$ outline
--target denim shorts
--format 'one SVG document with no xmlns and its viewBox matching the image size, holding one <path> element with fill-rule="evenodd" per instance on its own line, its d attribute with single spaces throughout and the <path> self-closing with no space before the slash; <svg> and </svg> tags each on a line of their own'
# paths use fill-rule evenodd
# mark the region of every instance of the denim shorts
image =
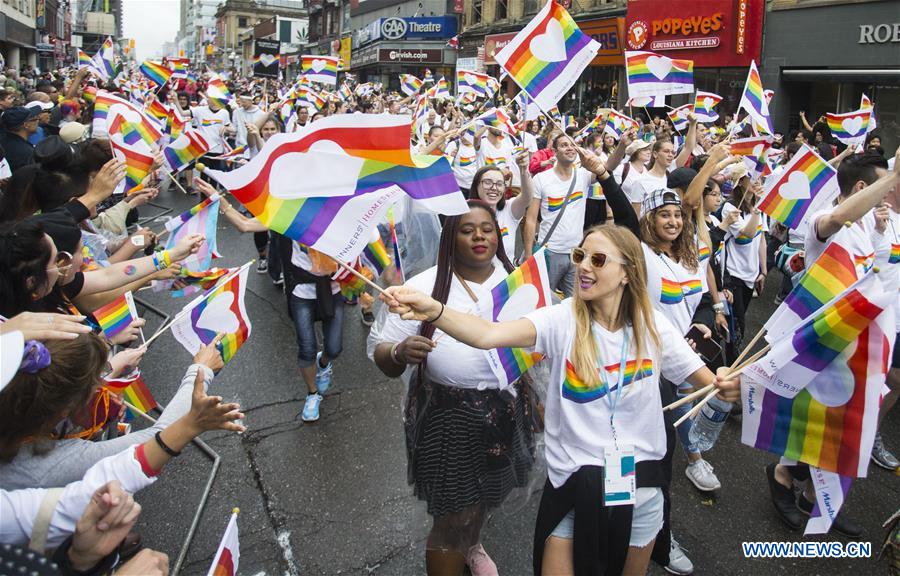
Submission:
<svg viewBox="0 0 900 576">
<path fill-rule="evenodd" d="M 629 546 L 641 548 L 649 544 L 663 527 L 663 512 L 664 500 L 661 488 L 638 488 L 636 494 L 636 503 L 633 514 Z M 551 536 L 567 539 L 574 539 L 574 510 L 570 510 L 553 531 Z"/>
</svg>

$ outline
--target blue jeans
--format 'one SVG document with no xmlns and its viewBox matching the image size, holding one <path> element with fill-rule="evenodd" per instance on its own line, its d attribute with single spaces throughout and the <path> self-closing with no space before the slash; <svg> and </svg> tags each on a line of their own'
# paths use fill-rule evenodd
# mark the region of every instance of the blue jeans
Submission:
<svg viewBox="0 0 900 576">
<path fill-rule="evenodd" d="M 299 298 L 292 295 L 290 299 L 298 346 L 298 363 L 301 368 L 309 367 L 315 362 L 318 349 L 315 325 L 316 300 Z M 331 360 L 337 358 L 342 350 L 342 332 L 344 305 L 339 296 L 334 299 L 334 316 L 329 320 L 322 321 L 324 338 L 324 355 Z"/>
<path fill-rule="evenodd" d="M 570 253 L 559 253 L 548 250 L 548 272 L 550 289 L 553 290 L 559 289 L 566 297 L 570 297 L 574 294 L 575 267 L 571 260 Z"/>
<path fill-rule="evenodd" d="M 690 418 L 676 428 L 679 440 L 686 454 L 699 453 L 695 446 L 690 441 L 689 436 L 693 423 Z M 689 402 L 671 410 L 675 422 L 688 412 L 694 406 L 694 402 Z M 692 385 L 688 382 L 684 382 L 677 387 L 676 395 L 676 400 L 683 398 L 693 391 Z"/>
</svg>

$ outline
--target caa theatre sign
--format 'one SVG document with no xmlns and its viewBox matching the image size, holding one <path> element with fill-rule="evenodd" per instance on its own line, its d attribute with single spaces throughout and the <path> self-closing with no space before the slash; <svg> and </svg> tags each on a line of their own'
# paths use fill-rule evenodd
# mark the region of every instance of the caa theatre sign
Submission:
<svg viewBox="0 0 900 576">
<path fill-rule="evenodd" d="M 661 53 L 671 53 L 672 58 L 692 59 L 697 67 L 747 67 L 751 60 L 759 61 L 761 48 L 764 0 L 667 0 L 663 2 L 656 0 L 630 0 L 628 4 L 625 45 L 628 50 L 644 50 Z"/>
</svg>

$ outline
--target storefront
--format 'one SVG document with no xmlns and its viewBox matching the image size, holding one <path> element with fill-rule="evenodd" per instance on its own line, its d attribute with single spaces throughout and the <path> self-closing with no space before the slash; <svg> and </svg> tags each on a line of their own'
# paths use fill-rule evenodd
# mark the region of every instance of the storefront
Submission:
<svg viewBox="0 0 900 576">
<path fill-rule="evenodd" d="M 379 18 L 354 31 L 352 46 L 351 69 L 361 82 L 380 82 L 389 90 L 399 90 L 399 75 L 405 72 L 423 78 L 426 69 L 430 69 L 435 78 L 444 77 L 452 83 L 456 62 L 456 51 L 446 45 L 446 40 L 457 34 L 456 16 L 431 16 L 426 17 L 395 17 Z"/>
<path fill-rule="evenodd" d="M 764 0 L 669 0 L 662 2 L 655 0 L 629 0 L 628 7 L 625 49 L 650 51 L 678 59 L 694 60 L 694 84 L 696 90 L 709 91 L 724 97 L 718 109 L 727 112 L 737 110 L 750 62 L 760 60 L 763 24 Z M 675 107 L 692 101 L 693 96 L 685 94 L 667 97 L 667 104 Z M 624 83 L 622 92 L 628 91 Z"/>
<path fill-rule="evenodd" d="M 787 131 L 799 129 L 799 112 L 804 110 L 810 123 L 826 112 L 848 112 L 858 108 L 863 92 L 875 102 L 879 133 L 886 152 L 891 154 L 900 144 L 900 22 L 900 10 L 896 1 L 869 2 L 801 9 L 772 9 L 766 16 L 766 33 L 761 74 L 764 87 L 776 91 L 770 109 L 775 127 Z M 811 30 L 810 23 L 815 23 L 815 32 Z"/>
</svg>

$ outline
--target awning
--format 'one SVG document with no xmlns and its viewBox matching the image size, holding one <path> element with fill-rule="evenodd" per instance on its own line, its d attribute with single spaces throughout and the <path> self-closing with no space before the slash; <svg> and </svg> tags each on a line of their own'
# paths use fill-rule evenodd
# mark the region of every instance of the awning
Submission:
<svg viewBox="0 0 900 576">
<path fill-rule="evenodd" d="M 801 81 L 806 82 L 825 81 L 868 82 L 868 83 L 879 82 L 891 84 L 900 84 L 900 68 L 893 69 L 885 68 L 883 69 L 786 69 L 781 72 L 784 79 L 790 81 Z"/>
</svg>

